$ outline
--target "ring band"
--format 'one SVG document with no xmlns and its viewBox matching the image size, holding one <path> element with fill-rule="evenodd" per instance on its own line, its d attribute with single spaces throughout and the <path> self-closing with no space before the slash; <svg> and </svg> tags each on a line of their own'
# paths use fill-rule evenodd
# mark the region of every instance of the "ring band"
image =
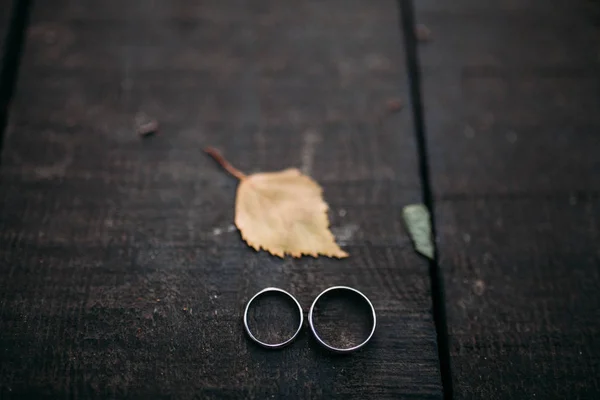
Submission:
<svg viewBox="0 0 600 400">
<path fill-rule="evenodd" d="M 248 302 L 245 309 L 243 318 L 245 329 L 250 338 L 257 343 L 262 346 L 271 349 L 276 349 L 281 348 L 291 343 L 297 336 L 301 330 L 303 325 L 304 319 L 303 312 L 302 308 L 300 304 L 293 295 L 286 291 L 278 288 L 273 287 L 269 287 L 260 291 L 251 298 Z M 251 332 L 248 323 L 248 312 L 251 304 L 254 300 L 260 296 L 269 292 L 273 292 L 282 293 L 286 295 L 293 300 L 297 307 L 300 316 L 300 320 L 299 325 L 297 329 L 293 335 L 288 339 L 282 342 L 273 344 L 263 342 L 257 339 Z"/>
<path fill-rule="evenodd" d="M 335 286 L 327 289 L 322 292 L 316 297 L 311 306 L 309 311 L 308 318 L 310 328 L 314 336 L 321 345 L 332 351 L 339 353 L 348 353 L 359 349 L 365 345 L 371 338 L 375 332 L 376 324 L 376 315 L 375 310 L 370 300 L 361 292 L 353 288 L 345 286 Z M 336 290 L 346 290 L 357 294 L 364 299 L 371 309 L 372 313 L 372 328 L 368 337 L 361 343 L 355 346 L 348 348 L 338 348 L 330 345 L 323 340 L 318 334 L 315 328 L 313 320 L 313 315 L 314 309 L 317 303 L 322 296 L 327 293 Z"/>
</svg>

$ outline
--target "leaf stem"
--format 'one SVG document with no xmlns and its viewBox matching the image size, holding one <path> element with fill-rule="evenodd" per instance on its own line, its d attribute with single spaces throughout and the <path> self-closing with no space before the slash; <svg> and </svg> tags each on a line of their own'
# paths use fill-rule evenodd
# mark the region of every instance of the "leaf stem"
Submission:
<svg viewBox="0 0 600 400">
<path fill-rule="evenodd" d="M 247 176 L 245 174 L 233 166 L 221 155 L 219 151 L 212 147 L 207 147 L 202 149 L 208 154 L 222 167 L 228 172 L 232 175 L 240 180 L 244 180 Z"/>
</svg>

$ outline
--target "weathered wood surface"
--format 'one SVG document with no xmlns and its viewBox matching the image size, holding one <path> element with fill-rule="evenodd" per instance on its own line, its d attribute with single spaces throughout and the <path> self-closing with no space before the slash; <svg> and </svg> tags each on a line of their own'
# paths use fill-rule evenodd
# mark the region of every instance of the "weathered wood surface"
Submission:
<svg viewBox="0 0 600 400">
<path fill-rule="evenodd" d="M 394 1 L 184 1 L 73 1 L 35 2 L 27 35 L 27 43 L 2 154 L 0 197 L 0 392 L 2 397 L 71 398 L 127 397 L 138 398 L 379 398 L 442 398 L 431 306 L 427 265 L 415 255 L 401 221 L 401 206 L 420 201 L 420 187 L 410 114 L 393 115 L 378 126 L 376 116 L 388 99 L 405 96 L 406 78 Z M 351 257 L 345 260 L 316 259 L 282 260 L 252 251 L 231 230 L 236 182 L 200 152 L 204 145 L 214 145 L 242 170 L 249 172 L 299 166 L 322 184 L 331 209 L 333 230 Z M 373 299 L 379 318 L 375 339 L 363 351 L 341 358 L 322 352 L 306 332 L 291 347 L 273 353 L 252 345 L 243 334 L 241 316 L 245 302 L 262 287 L 277 286 L 293 292 L 306 308 L 320 291 L 336 283 L 354 286 Z M 159 121 L 160 134 L 143 140 L 134 133 L 134 119 L 139 112 Z"/>
<path fill-rule="evenodd" d="M 444 275 L 454 392 L 457 399 L 539 398 L 544 399 L 600 399 L 600 232 L 600 113 L 600 77 L 598 4 L 584 1 L 493 1 L 465 0 L 454 2 L 432 0 L 416 2 L 418 19 L 432 30 L 433 41 L 421 47 L 429 152 L 439 237 L 440 267 Z"/>
</svg>

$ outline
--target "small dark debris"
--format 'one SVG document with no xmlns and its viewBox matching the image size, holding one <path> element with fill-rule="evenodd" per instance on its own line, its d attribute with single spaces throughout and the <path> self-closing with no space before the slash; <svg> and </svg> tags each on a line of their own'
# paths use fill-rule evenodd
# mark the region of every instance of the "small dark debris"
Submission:
<svg viewBox="0 0 600 400">
<path fill-rule="evenodd" d="M 387 102 L 386 106 L 388 113 L 396 113 L 402 110 L 404 106 L 404 102 L 402 100 L 398 99 L 391 99 Z"/>
<path fill-rule="evenodd" d="M 146 137 L 151 136 L 157 133 L 159 128 L 158 122 L 156 120 L 149 117 L 143 113 L 138 113 L 135 118 L 135 122 L 137 134 L 142 137 Z"/>
<path fill-rule="evenodd" d="M 376 123 L 381 126 L 386 118 L 393 114 L 399 113 L 404 107 L 404 102 L 400 99 L 389 99 L 381 109 L 375 114 Z"/>
<path fill-rule="evenodd" d="M 432 37 L 432 33 L 431 31 L 426 25 L 422 24 L 418 24 L 416 27 L 415 33 L 416 35 L 417 41 L 422 42 L 427 42 L 431 41 Z"/>
</svg>

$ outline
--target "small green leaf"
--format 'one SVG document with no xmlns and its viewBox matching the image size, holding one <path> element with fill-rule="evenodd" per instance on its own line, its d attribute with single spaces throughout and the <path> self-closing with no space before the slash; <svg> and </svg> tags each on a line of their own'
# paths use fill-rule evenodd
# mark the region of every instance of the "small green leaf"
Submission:
<svg viewBox="0 0 600 400">
<path fill-rule="evenodd" d="M 429 212 L 426 206 L 422 204 L 414 204 L 403 207 L 403 217 L 417 252 L 431 259 L 434 259 L 434 245 L 432 240 L 431 227 L 431 221 Z"/>
</svg>

